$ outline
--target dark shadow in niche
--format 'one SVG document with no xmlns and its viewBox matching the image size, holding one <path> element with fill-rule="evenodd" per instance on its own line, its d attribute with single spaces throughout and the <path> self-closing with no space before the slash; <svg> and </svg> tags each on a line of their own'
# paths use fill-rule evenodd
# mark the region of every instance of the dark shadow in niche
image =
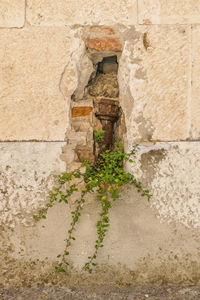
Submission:
<svg viewBox="0 0 200 300">
<path fill-rule="evenodd" d="M 87 90 L 88 96 L 94 98 L 95 114 L 96 118 L 100 120 L 102 128 L 105 132 L 104 137 L 104 142 L 105 150 L 112 150 L 115 139 L 116 134 L 115 133 L 116 123 L 120 116 L 119 99 L 118 101 L 119 93 L 119 88 L 117 75 L 118 71 L 118 66 L 117 55 L 112 56 L 104 57 L 101 61 L 97 63 L 96 68 L 96 73 L 94 78 L 92 78 L 88 85 Z M 97 158 L 99 153 L 98 152 L 95 144 L 94 146 L 95 157 Z"/>
<path fill-rule="evenodd" d="M 97 74 L 101 73 L 105 73 L 103 74 L 110 72 L 108 71 L 117 73 L 118 71 L 118 66 L 117 57 L 115 54 L 114 56 L 104 57 L 102 61 L 98 63 L 97 72 Z"/>
<path fill-rule="evenodd" d="M 101 62 L 98 63 L 96 67 L 97 70 L 95 75 L 95 77 L 93 73 L 87 85 L 87 92 L 88 96 L 95 97 L 117 98 L 119 97 L 119 88 L 117 76 L 118 68 L 117 56 L 111 56 L 107 57 L 104 57 Z"/>
</svg>

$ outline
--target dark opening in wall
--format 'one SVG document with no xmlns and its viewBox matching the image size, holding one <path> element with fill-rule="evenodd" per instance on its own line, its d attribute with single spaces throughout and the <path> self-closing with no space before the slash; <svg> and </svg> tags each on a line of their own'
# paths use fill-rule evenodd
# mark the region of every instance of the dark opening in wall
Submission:
<svg viewBox="0 0 200 300">
<path fill-rule="evenodd" d="M 95 75 L 95 77 L 93 73 L 92 76 L 89 81 L 87 88 L 87 92 L 89 96 L 96 97 L 101 97 L 118 98 L 119 96 L 119 88 L 117 76 L 118 68 L 117 56 L 110 56 L 108 57 L 104 57 L 101 62 L 100 61 L 97 65 L 97 70 Z"/>
<path fill-rule="evenodd" d="M 104 57 L 102 61 L 98 63 L 97 71 L 97 75 L 99 73 L 104 73 L 104 74 L 108 73 L 113 72 L 117 73 L 118 69 L 118 66 L 117 57 L 115 54 L 114 56 Z"/>
<path fill-rule="evenodd" d="M 118 72 L 118 64 L 119 54 L 99 52 L 97 53 L 87 53 L 87 59 L 84 60 L 88 63 L 86 64 L 81 62 L 80 69 L 84 72 L 80 72 L 79 83 L 79 87 L 84 81 L 86 85 L 82 85 L 81 89 L 77 88 L 72 97 L 73 102 L 72 117 L 72 128 L 77 132 L 86 133 L 86 142 L 83 146 L 80 142 L 76 147 L 75 151 L 77 156 L 77 162 L 82 158 L 86 158 L 91 161 L 95 161 L 100 153 L 101 150 L 93 137 L 94 130 L 104 130 L 104 142 L 105 150 L 112 150 L 116 140 L 120 139 L 123 144 L 123 133 L 124 131 L 123 114 L 120 107 L 119 95 Z M 84 68 L 89 65 L 88 71 Z"/>
</svg>

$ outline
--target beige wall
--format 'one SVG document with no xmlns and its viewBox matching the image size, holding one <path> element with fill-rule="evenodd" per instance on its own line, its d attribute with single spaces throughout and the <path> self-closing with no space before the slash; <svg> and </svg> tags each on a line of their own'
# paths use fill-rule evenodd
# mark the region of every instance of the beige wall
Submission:
<svg viewBox="0 0 200 300">
<path fill-rule="evenodd" d="M 0 180 L 0 210 L 2 282 L 8 285 L 21 282 L 26 279 L 34 281 L 43 280 L 48 277 L 49 282 L 55 280 L 50 264 L 55 262 L 56 255 L 63 250 L 66 227 L 69 222 L 70 208 L 56 207 L 50 211 L 47 220 L 35 224 L 32 217 L 36 210 L 44 205 L 57 174 L 74 165 L 74 147 L 80 140 L 87 141 L 84 133 L 78 135 L 71 130 L 71 96 L 75 90 L 85 84 L 84 78 L 88 78 L 92 67 L 86 56 L 87 39 L 111 37 L 122 44 L 122 50 L 119 66 L 118 78 L 120 89 L 120 101 L 125 117 L 126 130 L 125 147 L 129 150 L 135 142 L 140 144 L 135 167 L 137 176 L 154 193 L 150 204 L 139 198 L 131 188 L 125 188 L 119 201 L 115 203 L 111 215 L 112 228 L 105 241 L 105 245 L 99 256 L 100 267 L 90 280 L 104 282 L 146 282 L 195 283 L 199 282 L 199 272 L 200 184 L 199 180 L 200 112 L 199 89 L 200 67 L 199 59 L 200 49 L 199 37 L 200 33 L 200 1 L 162 0 L 115 1 L 49 0 L 2 0 L 0 4 Z M 71 262 L 75 269 L 71 275 L 71 282 L 85 282 L 86 275 L 82 275 L 80 269 L 88 255 L 95 239 L 95 224 L 98 210 L 96 201 L 91 197 L 86 204 L 85 211 L 78 230 L 79 241 L 74 244 Z M 30 268 L 32 259 L 37 266 L 30 276 Z M 62 277 L 63 282 L 68 281 L 69 277 Z M 122 273 L 120 280 L 117 274 Z"/>
</svg>

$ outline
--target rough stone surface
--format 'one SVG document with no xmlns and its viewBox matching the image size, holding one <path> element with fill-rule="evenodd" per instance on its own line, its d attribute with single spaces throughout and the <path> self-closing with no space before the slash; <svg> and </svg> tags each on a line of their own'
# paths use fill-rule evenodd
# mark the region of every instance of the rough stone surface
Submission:
<svg viewBox="0 0 200 300">
<path fill-rule="evenodd" d="M 190 116 L 188 108 L 189 102 L 188 94 L 190 87 L 190 83 L 188 79 L 190 74 L 190 30 L 185 26 L 138 26 L 136 31 L 132 30 L 132 38 L 126 41 L 120 62 L 118 74 L 119 74 L 120 95 L 122 107 L 125 114 L 125 119 L 127 130 L 127 138 L 130 145 L 134 142 L 153 140 L 169 141 L 176 140 L 183 140 L 189 137 L 190 120 Z"/>
<path fill-rule="evenodd" d="M 192 32 L 192 57 L 193 61 L 192 72 L 192 89 L 191 110 L 191 130 L 190 134 L 191 139 L 200 139 L 200 126 L 199 122 L 200 118 L 200 103 L 199 99 L 200 89 L 200 85 L 199 81 L 200 75 L 200 65 L 199 61 L 200 51 L 200 44 L 199 40 L 200 34 L 200 26 L 196 25 L 193 25 Z"/>
<path fill-rule="evenodd" d="M 115 38 L 94 38 L 96 39 L 92 39 L 88 40 L 88 41 L 87 45 L 89 49 L 99 51 L 121 51 L 122 49 L 122 47 L 119 39 Z"/>
<path fill-rule="evenodd" d="M 1 0 L 0 5 L 0 27 L 21 27 L 24 25 L 25 19 L 25 0 Z"/>
<path fill-rule="evenodd" d="M 86 116 L 88 117 L 77 117 L 73 118 L 71 124 L 72 124 L 72 128 L 77 132 L 79 131 L 84 132 L 88 132 L 90 129 L 93 133 L 93 125 L 91 120 L 91 116 Z"/>
<path fill-rule="evenodd" d="M 92 0 L 72 0 L 57 0 L 56 2 L 53 0 L 27 0 L 27 18 L 28 22 L 32 25 L 45 25 L 49 26 L 56 25 L 71 25 L 75 24 L 90 25 L 108 25 L 116 23 L 129 24 L 135 24 L 137 21 L 137 0 L 118 0 L 117 2 L 114 0 L 106 1 L 108 0 L 98 0 L 100 1 Z"/>
<path fill-rule="evenodd" d="M 101 96 L 113 98 L 117 98 L 119 95 L 119 87 L 118 83 L 117 74 L 114 72 L 110 73 L 104 74 L 98 74 L 95 78 L 91 84 L 88 88 L 88 92 L 91 96 L 95 96 L 97 97 Z"/>
<path fill-rule="evenodd" d="M 33 28 L 20 30 L 1 30 L 0 41 L 0 57 L 4 59 L 1 61 L 0 78 L 0 111 L 1 115 L 0 126 L 0 140 L 30 140 L 34 139 L 43 140 L 64 140 L 65 136 L 66 128 L 69 122 L 68 118 L 70 98 L 76 88 L 77 82 L 76 71 L 76 67 L 73 60 L 73 65 L 70 59 L 70 53 L 73 57 L 74 50 L 78 60 L 80 55 L 75 50 L 82 51 L 80 46 L 70 30 L 63 28 L 56 29 L 52 28 L 47 29 Z M 71 84 L 64 85 L 64 69 L 68 80 Z"/>
<path fill-rule="evenodd" d="M 95 72 L 92 61 L 89 59 L 87 55 L 84 55 L 84 56 L 80 58 L 80 62 L 73 68 L 76 69 L 77 67 L 77 80 L 78 80 L 76 89 L 73 94 L 72 98 L 76 101 L 84 99 L 83 98 L 85 93 L 85 89 L 93 73 L 94 75 L 95 73 Z M 70 77 L 66 78 L 66 87 L 68 84 L 69 86 L 68 81 Z M 71 81 L 70 84 L 71 86 Z"/>
<path fill-rule="evenodd" d="M 139 15 L 139 23 L 142 24 L 187 24 L 200 23 L 200 0 L 191 0 L 187 1 L 183 0 L 140 0 L 138 1 Z"/>
</svg>

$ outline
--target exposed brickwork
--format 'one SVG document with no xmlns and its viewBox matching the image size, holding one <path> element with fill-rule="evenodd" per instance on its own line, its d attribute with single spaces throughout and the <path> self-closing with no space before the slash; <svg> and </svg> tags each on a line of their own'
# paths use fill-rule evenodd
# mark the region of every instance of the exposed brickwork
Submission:
<svg viewBox="0 0 200 300">
<path fill-rule="evenodd" d="M 122 50 L 122 46 L 120 40 L 117 38 L 110 38 L 106 37 L 108 38 L 96 38 L 88 40 L 88 42 L 87 44 L 89 49 L 99 51 L 120 51 Z"/>
<path fill-rule="evenodd" d="M 73 119 L 75 117 L 82 117 L 90 115 L 91 111 L 92 111 L 92 107 L 87 107 L 79 106 L 81 107 L 76 107 L 72 108 L 72 115 Z"/>
</svg>

